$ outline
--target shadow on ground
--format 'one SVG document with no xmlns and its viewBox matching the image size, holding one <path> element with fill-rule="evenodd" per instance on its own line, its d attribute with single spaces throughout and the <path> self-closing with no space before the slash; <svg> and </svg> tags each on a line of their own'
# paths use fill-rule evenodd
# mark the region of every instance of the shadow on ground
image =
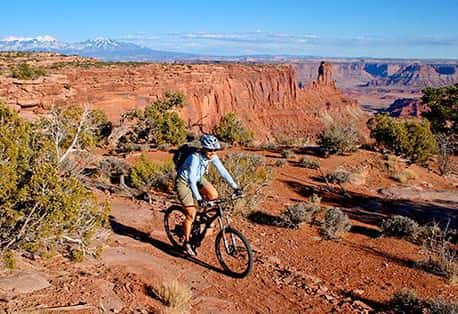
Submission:
<svg viewBox="0 0 458 314">
<path fill-rule="evenodd" d="M 226 274 L 223 270 L 216 267 L 198 259 L 187 255 L 183 253 L 180 249 L 160 240 L 153 238 L 148 234 L 145 233 L 130 226 L 125 225 L 119 222 L 112 216 L 110 216 L 110 223 L 113 231 L 117 234 L 121 235 L 128 236 L 134 239 L 151 245 L 165 253 L 172 256 L 190 261 L 200 266 L 205 268 L 219 273 Z"/>
<path fill-rule="evenodd" d="M 400 199 L 391 199 L 375 196 L 371 196 L 360 193 L 348 191 L 346 196 L 336 190 L 332 191 L 328 191 L 324 186 L 302 184 L 292 180 L 283 180 L 288 186 L 299 194 L 305 197 L 309 197 L 314 193 L 318 194 L 325 203 L 342 208 L 348 214 L 351 219 L 365 223 L 375 225 L 379 225 L 383 219 L 392 215 L 401 215 L 409 217 L 422 224 L 434 222 L 438 223 L 443 227 L 448 226 L 453 229 L 458 228 L 458 209 L 452 206 L 456 204 L 441 203 L 442 205 L 419 201 Z"/>
</svg>

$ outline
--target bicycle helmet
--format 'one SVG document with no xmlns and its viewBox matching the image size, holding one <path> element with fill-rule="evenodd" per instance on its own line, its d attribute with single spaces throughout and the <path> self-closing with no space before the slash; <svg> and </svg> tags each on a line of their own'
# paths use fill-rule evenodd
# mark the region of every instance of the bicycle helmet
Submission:
<svg viewBox="0 0 458 314">
<path fill-rule="evenodd" d="M 210 151 L 221 150 L 221 145 L 217 138 L 215 136 L 208 134 L 203 134 L 205 135 L 201 136 L 200 141 L 202 148 Z"/>
</svg>

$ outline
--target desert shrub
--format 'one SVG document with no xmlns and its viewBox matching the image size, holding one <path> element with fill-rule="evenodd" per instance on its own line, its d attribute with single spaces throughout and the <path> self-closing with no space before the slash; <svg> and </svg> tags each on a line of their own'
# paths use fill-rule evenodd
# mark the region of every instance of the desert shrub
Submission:
<svg viewBox="0 0 458 314">
<path fill-rule="evenodd" d="M 17 264 L 15 255 L 13 251 L 9 250 L 6 252 L 4 252 L 2 256 L 3 266 L 7 269 L 13 270 L 16 269 Z"/>
<path fill-rule="evenodd" d="M 357 150 L 360 143 L 360 137 L 358 132 L 356 128 L 352 125 L 345 125 L 336 124 L 327 126 L 324 130 L 318 137 L 317 143 L 328 153 L 333 154 L 343 154 L 355 152 Z"/>
<path fill-rule="evenodd" d="M 268 142 L 269 143 L 264 143 L 259 147 L 263 150 L 270 151 L 275 152 L 273 151 L 278 151 L 279 149 L 279 145 L 274 143 Z"/>
<path fill-rule="evenodd" d="M 396 156 L 388 154 L 384 156 L 385 162 L 384 161 L 384 166 L 388 174 L 391 176 L 395 175 L 398 171 L 398 160 Z"/>
<path fill-rule="evenodd" d="M 395 173 L 390 177 L 397 181 L 401 183 L 406 183 L 411 180 L 417 179 L 418 177 L 416 173 L 412 170 L 408 169 L 406 169 L 402 171 L 397 173 Z"/>
<path fill-rule="evenodd" d="M 297 137 L 291 136 L 285 133 L 282 133 L 280 132 L 278 133 L 273 134 L 274 140 L 277 145 L 288 146 L 294 146 L 300 143 Z"/>
<path fill-rule="evenodd" d="M 290 149 L 286 149 L 281 152 L 282 157 L 287 159 L 294 158 L 295 156 L 295 155 L 294 151 Z"/>
<path fill-rule="evenodd" d="M 428 106 L 429 110 L 422 113 L 422 116 L 429 120 L 431 123 L 431 127 L 437 139 L 439 151 L 439 169 L 442 175 L 447 175 L 450 171 L 450 157 L 453 153 L 458 151 L 458 84 L 449 86 L 436 88 L 427 88 L 423 91 L 422 102 Z"/>
<path fill-rule="evenodd" d="M 287 159 L 281 158 L 283 159 L 277 159 L 275 162 L 275 166 L 278 167 L 282 167 L 287 164 Z"/>
<path fill-rule="evenodd" d="M 302 167 L 310 169 L 316 170 L 320 169 L 320 162 L 317 160 L 311 159 L 307 157 L 304 157 L 300 159 L 299 163 Z"/>
<path fill-rule="evenodd" d="M 328 208 L 325 213 L 324 220 L 321 225 L 320 232 L 322 236 L 326 239 L 334 239 L 338 238 L 341 233 L 348 231 L 351 227 L 350 221 L 347 215 L 337 208 Z"/>
<path fill-rule="evenodd" d="M 29 80 L 36 79 L 41 76 L 45 76 L 47 74 L 45 70 L 40 68 L 34 67 L 26 63 L 20 63 L 13 68 L 11 72 L 13 78 L 15 78 L 23 80 Z"/>
<path fill-rule="evenodd" d="M 132 186 L 144 190 L 154 189 L 165 192 L 171 192 L 173 189 L 175 174 L 175 168 L 172 162 L 160 163 L 146 159 L 146 158 L 143 154 L 131 169 L 128 180 Z"/>
<path fill-rule="evenodd" d="M 408 157 L 414 163 L 424 164 L 432 154 L 436 152 L 437 148 L 437 144 L 430 128 L 430 124 L 427 120 L 423 119 L 419 121 L 415 120 L 405 120 L 392 118 L 385 114 L 380 114 L 368 121 L 368 126 L 371 131 L 371 137 L 375 139 L 378 145 L 390 150 L 397 155 Z"/>
<path fill-rule="evenodd" d="M 440 298 L 434 298 L 436 299 L 431 299 L 427 301 L 426 300 L 427 307 L 429 310 L 431 314 L 457 314 L 458 312 L 458 304 L 457 302 L 453 302 Z"/>
<path fill-rule="evenodd" d="M 170 309 L 173 313 L 187 313 L 189 309 L 190 303 L 192 297 L 192 293 L 189 288 L 181 285 L 175 280 L 162 283 L 155 291 L 161 302 Z"/>
<path fill-rule="evenodd" d="M 70 251 L 70 259 L 75 262 L 77 262 L 79 263 L 84 261 L 85 256 L 84 251 L 83 251 L 79 249 L 74 249 Z"/>
<path fill-rule="evenodd" d="M 429 233 L 429 235 L 423 242 L 423 252 L 425 256 L 425 260 L 422 264 L 428 269 L 433 272 L 447 277 L 452 283 L 458 283 L 458 252 L 456 246 L 451 243 L 449 235 L 447 231 L 434 231 Z"/>
<path fill-rule="evenodd" d="M 458 303 L 449 301 L 439 298 L 423 300 L 417 297 L 417 295 L 415 291 L 408 289 L 402 289 L 402 290 L 395 292 L 391 300 L 388 305 L 388 309 L 393 311 L 393 310 L 397 313 L 405 313 L 420 314 L 424 313 L 437 314 L 454 314 L 458 313 Z"/>
<path fill-rule="evenodd" d="M 105 204 L 98 203 L 92 193 L 83 187 L 81 183 L 71 174 L 61 175 L 55 149 L 55 145 L 41 129 L 37 130 L 34 126 L 20 118 L 16 113 L 0 104 L 0 160 L 7 161 L 0 163 L 0 246 L 3 251 L 10 248 L 29 247 L 31 243 L 36 250 L 45 249 L 51 246 L 66 248 L 62 244 L 69 239 L 80 243 L 84 246 L 95 230 L 107 222 L 108 208 Z"/>
<path fill-rule="evenodd" d="M 64 107 L 52 107 L 50 116 L 42 118 L 37 122 L 35 128 L 55 144 L 53 147 L 59 160 L 69 148 L 72 150 L 81 150 L 91 148 L 105 140 L 110 134 L 112 126 L 104 112 L 97 110 L 92 110 L 75 105 Z"/>
<path fill-rule="evenodd" d="M 390 302 L 389 307 L 394 310 L 400 313 L 418 313 L 418 314 L 422 313 L 422 309 L 421 302 L 418 298 L 415 291 L 406 289 L 404 289 L 399 291 L 395 292 L 391 301 Z"/>
<path fill-rule="evenodd" d="M 417 222 L 405 216 L 396 215 L 394 216 L 383 220 L 381 224 L 381 228 L 383 233 L 388 236 L 415 239 L 419 230 L 419 226 Z"/>
<path fill-rule="evenodd" d="M 350 172 L 343 170 L 336 170 L 326 175 L 328 182 L 336 184 L 342 184 L 348 182 L 350 178 L 351 174 Z"/>
<path fill-rule="evenodd" d="M 235 143 L 245 145 L 253 141 L 253 132 L 247 129 L 240 120 L 234 111 L 223 116 L 220 121 L 218 126 L 215 128 L 214 132 L 217 137 L 226 142 L 233 144 Z"/>
<path fill-rule="evenodd" d="M 312 223 L 315 218 L 315 216 L 320 210 L 320 205 L 321 199 L 314 193 L 308 202 L 303 202 L 288 206 L 284 211 L 281 216 L 282 225 L 291 228 L 295 229 L 302 223 Z"/>
<path fill-rule="evenodd" d="M 136 125 L 132 132 L 120 139 L 120 143 L 131 143 L 140 144 L 144 143 L 155 144 L 170 144 L 175 145 L 183 143 L 186 139 L 187 133 L 185 122 L 181 119 L 179 115 L 175 110 L 184 106 L 184 97 L 181 93 L 173 92 L 166 92 L 163 98 L 157 100 L 143 110 L 134 110 L 123 114 L 123 118 L 130 120 Z"/>
<path fill-rule="evenodd" d="M 263 196 L 262 189 L 269 183 L 272 176 L 272 170 L 267 164 L 266 159 L 262 156 L 246 153 L 228 153 L 223 161 L 225 167 L 229 172 L 237 183 L 243 189 L 245 196 L 244 198 L 240 199 L 233 205 L 234 214 L 240 214 L 246 217 L 252 212 L 256 210 L 259 203 Z M 229 185 L 224 182 L 215 169 L 212 166 L 209 170 L 209 179 L 223 198 L 231 195 L 232 191 Z"/>
</svg>

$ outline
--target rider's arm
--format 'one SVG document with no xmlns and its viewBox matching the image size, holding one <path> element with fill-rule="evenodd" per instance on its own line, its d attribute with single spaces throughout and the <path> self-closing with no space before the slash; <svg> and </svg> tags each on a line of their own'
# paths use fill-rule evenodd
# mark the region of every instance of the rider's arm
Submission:
<svg viewBox="0 0 458 314">
<path fill-rule="evenodd" d="M 215 155 L 211 160 L 211 161 L 216 168 L 219 173 L 224 179 L 233 189 L 237 189 L 239 187 L 238 186 L 235 182 L 232 177 L 226 169 L 222 163 L 218 156 Z"/>
<path fill-rule="evenodd" d="M 200 179 L 199 176 L 199 169 L 200 165 L 199 156 L 196 155 L 198 154 L 192 154 L 191 157 L 191 164 L 189 170 L 189 181 L 190 187 L 194 197 L 199 202 L 202 198 L 198 190 L 197 184 Z"/>
</svg>

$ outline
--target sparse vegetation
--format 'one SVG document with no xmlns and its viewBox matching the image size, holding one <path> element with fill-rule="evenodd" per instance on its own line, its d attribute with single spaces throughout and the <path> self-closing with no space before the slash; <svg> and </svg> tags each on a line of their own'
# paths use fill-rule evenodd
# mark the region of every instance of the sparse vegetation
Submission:
<svg viewBox="0 0 458 314">
<path fill-rule="evenodd" d="M 264 194 L 260 192 L 269 182 L 272 176 L 272 169 L 268 166 L 264 157 L 257 155 L 246 153 L 229 153 L 223 161 L 225 167 L 244 191 L 245 197 L 237 201 L 234 205 L 234 214 L 240 214 L 246 217 L 252 212 L 256 210 L 260 200 L 261 200 Z M 209 170 L 209 178 L 222 197 L 228 197 L 232 192 L 232 190 L 222 179 L 212 166 Z"/>
<path fill-rule="evenodd" d="M 83 251 L 79 249 L 72 249 L 70 253 L 70 259 L 75 262 L 79 263 L 84 261 L 85 256 L 84 251 Z"/>
<path fill-rule="evenodd" d="M 249 130 L 245 127 L 241 121 L 234 112 L 231 112 L 222 117 L 220 121 L 218 126 L 214 130 L 216 136 L 222 140 L 229 143 L 234 144 L 240 144 L 245 145 L 250 143 L 253 139 L 253 132 Z"/>
<path fill-rule="evenodd" d="M 287 164 L 287 159 L 283 158 L 281 159 L 277 159 L 275 162 L 275 166 L 278 167 L 282 167 Z"/>
<path fill-rule="evenodd" d="M 175 280 L 162 283 L 155 292 L 158 296 L 160 300 L 164 305 L 168 307 L 171 312 L 179 314 L 186 313 L 189 311 L 190 303 L 192 297 L 192 293 L 190 289 L 180 284 Z"/>
<path fill-rule="evenodd" d="M 16 269 L 17 265 L 16 258 L 14 252 L 10 250 L 8 250 L 2 254 L 3 266 L 7 269 L 12 270 Z"/>
<path fill-rule="evenodd" d="M 338 184 L 340 185 L 345 183 L 349 181 L 351 174 L 349 171 L 343 170 L 336 170 L 331 172 L 326 176 L 328 181 L 331 183 Z"/>
<path fill-rule="evenodd" d="M 143 154 L 131 169 L 129 177 L 129 181 L 133 187 L 146 191 L 150 190 L 151 188 L 165 192 L 171 192 L 173 189 L 175 174 L 175 169 L 173 163 L 171 162 L 160 163 L 146 159 L 146 158 Z"/>
<path fill-rule="evenodd" d="M 397 155 L 404 156 L 413 162 L 424 165 L 430 156 L 437 151 L 437 144 L 430 128 L 430 124 L 427 120 L 423 119 L 419 121 L 415 120 L 405 120 L 392 118 L 385 114 L 380 114 L 375 117 L 368 120 L 368 126 L 371 131 L 371 137 L 375 139 L 378 145 L 388 149 Z"/>
<path fill-rule="evenodd" d="M 456 246 L 451 243 L 447 228 L 444 232 L 439 229 L 432 230 L 423 242 L 423 252 L 425 256 L 425 260 L 422 265 L 434 273 L 437 273 L 446 277 L 453 283 L 458 283 L 458 252 Z"/>
<path fill-rule="evenodd" d="M 15 78 L 23 80 L 31 80 L 39 78 L 40 76 L 44 76 L 48 73 L 43 69 L 34 67 L 26 63 L 20 63 L 13 68 L 11 72 L 13 78 Z"/>
<path fill-rule="evenodd" d="M 352 125 L 333 124 L 325 127 L 324 131 L 319 135 L 317 143 L 320 145 L 323 150 L 330 154 L 338 154 L 340 155 L 354 152 L 357 150 L 360 143 L 360 137 L 358 132 L 356 128 Z"/>
<path fill-rule="evenodd" d="M 423 313 L 438 314 L 454 314 L 458 313 L 458 303 L 451 302 L 444 299 L 439 298 L 424 300 L 418 298 L 416 292 L 412 290 L 406 289 L 398 291 L 394 294 L 392 299 L 388 305 L 388 309 L 396 311 L 396 313 L 406 313 L 419 314 Z"/>
<path fill-rule="evenodd" d="M 303 167 L 309 169 L 316 170 L 320 169 L 320 162 L 317 160 L 311 159 L 307 157 L 304 157 L 300 159 L 299 164 Z"/>
<path fill-rule="evenodd" d="M 287 150 L 283 150 L 281 154 L 283 158 L 290 159 L 295 157 L 295 155 L 294 151 L 290 149 L 285 149 Z"/>
<path fill-rule="evenodd" d="M 414 180 L 418 178 L 417 174 L 412 170 L 408 169 L 406 169 L 402 171 L 397 173 L 395 173 L 390 177 L 397 181 L 404 184 L 411 180 Z"/>
<path fill-rule="evenodd" d="M 324 220 L 321 225 L 320 232 L 322 236 L 326 239 L 338 239 L 340 235 L 344 232 L 348 231 L 351 227 L 350 221 L 347 215 L 338 208 L 328 208 L 325 213 Z"/>
<path fill-rule="evenodd" d="M 282 225 L 291 228 L 297 228 L 302 223 L 311 223 L 315 220 L 315 216 L 320 212 L 321 208 L 320 206 L 321 198 L 314 193 L 308 202 L 303 202 L 288 206 L 282 214 L 281 217 Z"/>
<path fill-rule="evenodd" d="M 411 219 L 404 216 L 397 215 L 383 220 L 381 226 L 382 231 L 385 235 L 390 236 L 402 238 L 412 239 L 416 238 L 419 231 L 419 227 L 418 223 Z"/>
</svg>

